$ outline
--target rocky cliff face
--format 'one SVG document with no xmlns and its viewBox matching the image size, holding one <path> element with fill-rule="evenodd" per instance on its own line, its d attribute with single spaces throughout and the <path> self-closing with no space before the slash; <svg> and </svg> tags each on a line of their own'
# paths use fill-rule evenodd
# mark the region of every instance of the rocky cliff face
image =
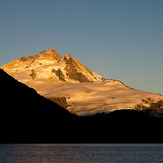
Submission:
<svg viewBox="0 0 163 163">
<path fill-rule="evenodd" d="M 34 80 L 43 81 L 47 80 L 49 81 L 74 83 L 89 82 L 99 82 L 104 80 L 101 76 L 95 73 L 90 70 L 79 61 L 75 59 L 69 54 L 67 54 L 62 57 L 52 48 L 47 51 L 45 50 L 33 56 L 29 56 L 29 57 L 25 56 L 20 59 L 15 60 L 3 66 L 2 69 L 4 70 L 12 76 L 20 81 L 25 79 L 26 80 Z"/>
</svg>

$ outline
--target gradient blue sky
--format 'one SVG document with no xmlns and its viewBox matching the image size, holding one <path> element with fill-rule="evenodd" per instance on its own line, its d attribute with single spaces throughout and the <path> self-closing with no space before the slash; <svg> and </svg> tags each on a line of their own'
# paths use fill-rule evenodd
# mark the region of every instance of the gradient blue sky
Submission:
<svg viewBox="0 0 163 163">
<path fill-rule="evenodd" d="M 79 60 L 90 69 L 106 78 L 120 80 L 130 87 L 163 94 L 163 9 L 163 0 L 0 0 L 0 66 L 4 65 L 12 60 L 25 56 L 29 56 L 34 55 L 45 49 L 53 48 L 63 56 L 66 53 L 70 53 L 75 58 Z"/>
</svg>

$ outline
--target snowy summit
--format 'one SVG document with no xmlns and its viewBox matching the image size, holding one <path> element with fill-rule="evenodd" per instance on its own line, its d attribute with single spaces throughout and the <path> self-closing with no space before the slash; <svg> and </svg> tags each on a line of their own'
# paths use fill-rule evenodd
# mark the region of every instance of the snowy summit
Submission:
<svg viewBox="0 0 163 163">
<path fill-rule="evenodd" d="M 3 66 L 2 69 L 3 69 L 11 75 L 13 75 L 16 79 L 21 80 L 37 80 L 41 81 L 45 80 L 59 82 L 59 81 L 71 83 L 92 82 L 97 82 L 105 80 L 99 75 L 95 73 L 90 70 L 79 61 L 79 60 L 72 58 L 70 54 L 65 54 L 62 58 L 54 49 L 50 48 L 48 52 L 45 50 L 34 56 L 27 57 L 25 56 L 20 59 L 15 60 Z"/>
</svg>

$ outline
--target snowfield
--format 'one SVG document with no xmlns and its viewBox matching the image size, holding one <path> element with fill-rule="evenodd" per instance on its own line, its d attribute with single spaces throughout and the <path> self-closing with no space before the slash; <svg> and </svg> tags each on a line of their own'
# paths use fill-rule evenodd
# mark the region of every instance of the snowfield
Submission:
<svg viewBox="0 0 163 163">
<path fill-rule="evenodd" d="M 37 92 L 47 98 L 62 97 L 66 97 L 69 106 L 67 109 L 71 112 L 80 115 L 87 115 L 99 113 L 104 112 L 110 112 L 115 110 L 126 109 L 134 109 L 137 105 L 138 104 L 142 103 L 142 99 L 145 99 L 150 98 L 155 100 L 153 101 L 156 101 L 163 100 L 163 96 L 157 94 L 139 90 L 129 88 L 119 81 L 111 80 L 106 80 L 105 82 L 91 83 L 72 83 L 58 82 L 36 81 L 28 81 L 24 80 L 26 81 L 21 81 L 30 87 L 34 88 Z"/>
</svg>

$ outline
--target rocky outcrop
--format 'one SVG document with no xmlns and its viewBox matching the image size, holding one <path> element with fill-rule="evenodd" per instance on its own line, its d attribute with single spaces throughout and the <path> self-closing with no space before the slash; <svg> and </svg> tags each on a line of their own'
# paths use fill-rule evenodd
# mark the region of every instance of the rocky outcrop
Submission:
<svg viewBox="0 0 163 163">
<path fill-rule="evenodd" d="M 33 72 L 29 75 L 34 79 L 35 79 L 37 75 L 34 69 L 30 70 Z"/>
<path fill-rule="evenodd" d="M 64 76 L 61 70 L 59 68 L 58 70 L 52 69 L 52 72 L 56 74 L 58 77 L 60 81 L 65 81 Z"/>
<path fill-rule="evenodd" d="M 48 97 L 46 98 L 52 101 L 62 107 L 66 109 L 69 105 L 68 104 L 65 97 L 62 97 L 58 98 L 60 97 L 56 98 Z"/>
</svg>

